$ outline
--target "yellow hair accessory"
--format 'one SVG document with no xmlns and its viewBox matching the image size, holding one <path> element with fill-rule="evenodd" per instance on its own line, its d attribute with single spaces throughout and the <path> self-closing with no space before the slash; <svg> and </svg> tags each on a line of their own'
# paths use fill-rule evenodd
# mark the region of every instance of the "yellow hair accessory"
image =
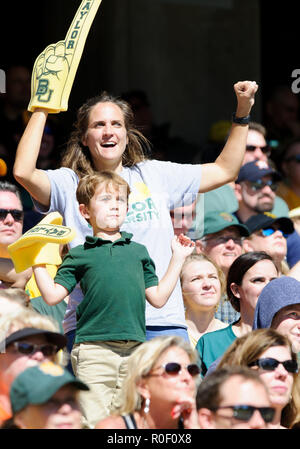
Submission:
<svg viewBox="0 0 300 449">
<path fill-rule="evenodd" d="M 39 55 L 35 62 L 32 74 L 31 85 L 31 99 L 27 110 L 32 112 L 38 107 L 46 109 L 51 113 L 56 113 L 68 110 L 68 101 L 70 93 L 86 40 L 90 28 L 99 6 L 102 0 L 83 0 L 75 15 L 70 27 L 64 40 L 58 42 L 50 45 Z"/>
<path fill-rule="evenodd" d="M 35 226 L 28 231 L 21 237 L 7 248 L 15 267 L 17 273 L 21 272 L 34 265 L 43 264 L 60 265 L 62 261 L 59 251 L 60 244 L 65 244 L 71 241 L 75 236 L 75 232 L 72 228 L 61 225 L 63 218 L 58 212 L 54 212 L 47 215 Z"/>
</svg>

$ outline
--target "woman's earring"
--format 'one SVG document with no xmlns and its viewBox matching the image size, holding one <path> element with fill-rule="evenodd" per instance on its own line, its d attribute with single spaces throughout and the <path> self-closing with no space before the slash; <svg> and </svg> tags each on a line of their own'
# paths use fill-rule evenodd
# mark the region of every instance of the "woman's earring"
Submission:
<svg viewBox="0 0 300 449">
<path fill-rule="evenodd" d="M 148 413 L 150 409 L 150 398 L 146 398 L 145 400 L 145 404 L 144 408 L 143 412 L 144 410 L 144 413 Z"/>
</svg>

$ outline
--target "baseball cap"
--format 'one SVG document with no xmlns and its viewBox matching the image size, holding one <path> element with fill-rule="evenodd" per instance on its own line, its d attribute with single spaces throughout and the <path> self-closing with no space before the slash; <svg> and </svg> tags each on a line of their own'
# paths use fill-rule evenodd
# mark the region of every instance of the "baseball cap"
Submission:
<svg viewBox="0 0 300 449">
<path fill-rule="evenodd" d="M 272 175 L 274 181 L 278 181 L 282 178 L 279 172 L 278 172 L 268 165 L 266 162 L 257 160 L 255 161 L 249 162 L 242 166 L 239 173 L 237 180 L 234 182 L 239 183 L 243 181 L 250 181 L 254 182 L 258 180 L 267 175 Z"/>
<path fill-rule="evenodd" d="M 49 400 L 60 388 L 68 384 L 72 384 L 77 390 L 88 391 L 89 387 L 84 383 L 74 376 L 65 368 L 59 365 L 49 361 L 47 361 L 35 366 L 28 368 L 16 377 L 11 386 L 10 393 L 10 398 L 13 414 L 23 409 L 29 404 L 38 405 L 43 404 Z"/>
<path fill-rule="evenodd" d="M 264 213 L 262 214 L 257 214 L 250 217 L 245 223 L 245 224 L 249 230 L 250 234 L 251 234 L 261 229 L 263 229 L 273 225 L 275 222 L 279 225 L 284 234 L 290 234 L 294 232 L 294 226 L 292 220 L 286 217 L 277 217 L 270 213 Z"/>
<path fill-rule="evenodd" d="M 258 299 L 255 310 L 253 326 L 253 329 L 265 328 L 269 328 L 276 313 L 283 308 L 290 305 L 300 304 L 300 282 L 294 278 L 287 276 L 280 276 L 267 284 L 263 289 Z"/>
<path fill-rule="evenodd" d="M 12 333 L 8 336 L 7 336 L 5 340 L 0 343 L 0 347 L 6 347 L 12 343 L 23 339 L 27 337 L 38 335 L 44 335 L 49 343 L 55 344 L 58 348 L 58 350 L 62 349 L 67 345 L 67 340 L 64 335 L 57 332 L 48 331 L 44 329 L 33 328 L 27 327 L 29 328 L 24 328 Z"/>
<path fill-rule="evenodd" d="M 200 238 L 208 234 L 215 233 L 225 229 L 232 226 L 236 227 L 239 231 L 241 236 L 249 236 L 249 232 L 247 227 L 243 224 L 240 223 L 235 215 L 227 212 L 214 211 L 210 211 L 205 214 L 204 219 L 204 227 L 203 234 Z"/>
</svg>

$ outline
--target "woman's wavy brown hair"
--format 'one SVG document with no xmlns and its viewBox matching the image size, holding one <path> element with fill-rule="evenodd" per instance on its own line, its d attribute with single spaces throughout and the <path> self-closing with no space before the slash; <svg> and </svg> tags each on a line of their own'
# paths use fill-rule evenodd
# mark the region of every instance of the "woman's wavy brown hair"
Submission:
<svg viewBox="0 0 300 449">
<path fill-rule="evenodd" d="M 134 127 L 134 115 L 130 106 L 127 102 L 106 92 L 102 92 L 100 95 L 89 99 L 78 109 L 76 122 L 74 124 L 74 129 L 70 136 L 65 153 L 62 158 L 61 166 L 71 168 L 80 178 L 88 174 L 93 174 L 95 171 L 88 147 L 84 146 L 82 142 L 86 135 L 88 129 L 89 117 L 92 109 L 99 103 L 112 103 L 120 108 L 124 117 L 125 127 L 127 132 L 128 142 L 126 149 L 123 154 L 122 161 L 123 166 L 130 167 L 146 159 L 145 150 L 150 152 L 150 143 L 144 135 Z"/>
</svg>

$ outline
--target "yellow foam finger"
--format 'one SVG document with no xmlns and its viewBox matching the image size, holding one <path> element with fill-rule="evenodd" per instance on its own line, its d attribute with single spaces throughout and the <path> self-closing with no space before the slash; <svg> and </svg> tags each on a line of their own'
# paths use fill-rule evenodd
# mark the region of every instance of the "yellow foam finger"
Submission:
<svg viewBox="0 0 300 449">
<path fill-rule="evenodd" d="M 42 108 L 47 109 L 50 114 L 68 110 L 68 101 L 70 93 L 86 40 L 90 28 L 102 0 L 83 0 L 80 5 L 74 17 L 70 27 L 64 40 L 48 46 L 38 57 L 35 62 L 32 74 L 31 85 L 31 99 L 28 108 L 29 111 L 33 112 L 35 108 Z"/>
<path fill-rule="evenodd" d="M 60 265 L 62 261 L 59 250 L 60 244 L 65 244 L 72 240 L 75 236 L 75 232 L 72 228 L 61 225 L 62 221 L 62 217 L 59 213 L 55 212 L 49 214 L 35 226 L 28 231 L 19 239 L 7 248 L 15 267 L 17 273 L 21 272 L 34 265 L 45 264 Z"/>
</svg>

